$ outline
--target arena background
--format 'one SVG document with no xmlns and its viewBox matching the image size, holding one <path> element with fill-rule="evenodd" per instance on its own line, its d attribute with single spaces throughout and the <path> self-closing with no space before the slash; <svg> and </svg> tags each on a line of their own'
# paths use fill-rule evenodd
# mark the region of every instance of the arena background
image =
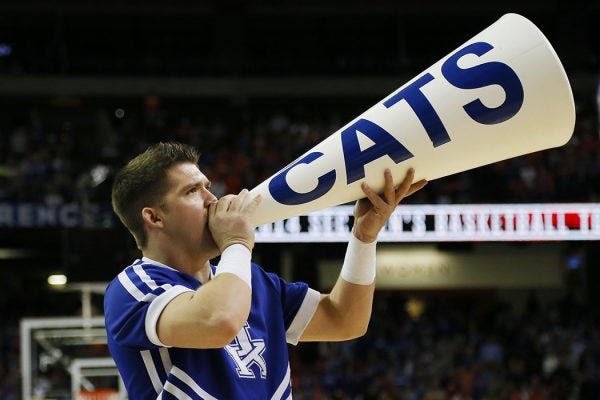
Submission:
<svg viewBox="0 0 600 400">
<path fill-rule="evenodd" d="M 257 184 L 506 13 L 517 12 L 532 20 L 552 42 L 569 76 L 576 100 L 577 122 L 572 140 L 564 147 L 513 159 L 431 182 L 424 191 L 407 200 L 406 204 L 530 204 L 587 203 L 591 206 L 600 199 L 600 159 L 597 88 L 600 47 L 600 3 L 592 1 L 506 1 L 500 2 L 423 0 L 418 2 L 375 1 L 168 1 L 122 2 L 1 0 L 0 5 L 0 337 L 0 400 L 19 399 L 22 395 L 22 318 L 102 315 L 102 295 L 82 295 L 77 282 L 87 282 L 91 294 L 138 256 L 133 241 L 109 211 L 110 183 L 116 168 L 152 141 L 179 140 L 195 145 L 203 152 L 201 164 L 219 195 Z M 291 349 L 294 396 L 299 399 L 600 399 L 600 333 L 598 323 L 600 245 L 596 241 L 502 242 L 385 243 L 378 246 L 384 257 L 413 260 L 378 290 L 371 326 L 365 338 L 341 344 L 303 344 Z M 331 283 L 331 271 L 344 255 L 343 243 L 258 243 L 254 258 L 266 268 L 325 290 Z M 72 343 L 41 346 L 33 358 L 32 398 L 71 399 L 70 362 L 84 355 L 106 356 L 106 349 L 101 340 L 82 339 L 75 355 L 59 349 Z M 116 380 L 88 378 L 87 388 L 115 387 Z M 67 286 L 50 286 L 47 280 L 50 274 L 65 274 Z M 444 284 L 444 275 L 465 274 Z M 427 260 L 434 256 L 446 258 L 438 265 Z M 468 280 L 476 272 L 486 271 L 479 280 Z"/>
</svg>

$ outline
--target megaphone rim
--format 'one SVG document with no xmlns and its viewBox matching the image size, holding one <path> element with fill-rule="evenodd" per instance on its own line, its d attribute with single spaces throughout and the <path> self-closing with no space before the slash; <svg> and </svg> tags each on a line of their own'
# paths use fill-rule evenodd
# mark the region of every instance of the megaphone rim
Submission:
<svg viewBox="0 0 600 400">
<path fill-rule="evenodd" d="M 562 146 L 568 142 L 572 136 L 574 132 L 576 116 L 575 103 L 571 84 L 567 73 L 556 51 L 544 33 L 540 30 L 538 26 L 525 16 L 515 13 L 505 13 L 498 21 L 511 18 L 514 19 L 518 19 L 529 24 L 533 28 L 535 29 L 543 40 L 545 45 L 556 62 L 555 63 L 562 78 L 563 83 L 566 85 L 565 91 L 567 96 L 566 100 L 570 103 L 569 117 L 570 115 L 571 134 L 567 137 L 565 141 L 557 145 L 556 147 Z"/>
</svg>

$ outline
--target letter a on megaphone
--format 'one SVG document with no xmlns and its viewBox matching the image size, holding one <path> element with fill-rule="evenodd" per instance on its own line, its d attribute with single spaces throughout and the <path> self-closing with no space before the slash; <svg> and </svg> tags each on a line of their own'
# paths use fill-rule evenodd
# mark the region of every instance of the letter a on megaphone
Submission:
<svg viewBox="0 0 600 400">
<path fill-rule="evenodd" d="M 396 184 L 403 179 L 408 168 L 413 167 L 416 173 L 415 180 L 431 180 L 509 158 L 565 144 L 572 135 L 575 121 L 574 100 L 566 74 L 553 48 L 538 28 L 524 17 L 508 13 L 479 34 L 337 131 L 276 174 L 252 190 L 252 194 L 261 194 L 264 199 L 250 221 L 256 226 L 364 198 L 360 183 L 365 181 L 376 190 L 384 188 L 383 170 L 390 167 Z"/>
</svg>

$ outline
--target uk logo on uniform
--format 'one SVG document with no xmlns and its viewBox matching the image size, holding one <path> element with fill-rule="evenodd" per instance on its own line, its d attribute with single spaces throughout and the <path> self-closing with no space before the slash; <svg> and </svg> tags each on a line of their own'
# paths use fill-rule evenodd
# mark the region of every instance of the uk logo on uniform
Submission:
<svg viewBox="0 0 600 400">
<path fill-rule="evenodd" d="M 261 339 L 253 339 L 250 335 L 250 327 L 247 322 L 233 341 L 229 345 L 225 346 L 225 350 L 229 353 L 236 365 L 237 373 L 240 378 L 255 378 L 256 376 L 251 367 L 254 365 L 260 370 L 260 375 L 262 379 L 266 379 L 267 375 L 267 368 L 266 363 L 262 355 L 265 350 L 265 342 Z"/>
</svg>

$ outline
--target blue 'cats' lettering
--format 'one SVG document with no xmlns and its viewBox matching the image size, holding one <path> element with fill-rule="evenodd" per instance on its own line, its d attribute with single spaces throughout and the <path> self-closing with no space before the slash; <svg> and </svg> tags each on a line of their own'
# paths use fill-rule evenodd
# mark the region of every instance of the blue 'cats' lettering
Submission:
<svg viewBox="0 0 600 400">
<path fill-rule="evenodd" d="M 336 176 L 335 170 L 330 171 L 319 177 L 316 188 L 306 193 L 299 193 L 293 190 L 287 183 L 286 178 L 289 171 L 296 166 L 300 164 L 309 164 L 323 155 L 321 152 L 311 152 L 288 167 L 276 175 L 269 183 L 269 190 L 273 198 L 279 203 L 289 205 L 295 205 L 307 203 L 320 197 L 331 189 L 335 182 Z"/>
<path fill-rule="evenodd" d="M 524 97 L 523 87 L 516 73 L 506 64 L 499 62 L 488 62 L 464 69 L 458 66 L 458 60 L 465 55 L 472 54 L 479 56 L 488 53 L 493 47 L 490 43 L 478 42 L 466 46 L 449 57 L 443 64 L 441 70 L 446 80 L 457 88 L 466 89 L 475 89 L 497 84 L 502 87 L 506 96 L 504 102 L 496 108 L 488 108 L 478 99 L 466 104 L 463 108 L 472 119 L 482 124 L 491 125 L 503 122 L 511 118 L 518 113 L 523 103 Z"/>
<path fill-rule="evenodd" d="M 397 164 L 413 156 L 397 139 L 380 126 L 366 119 L 360 119 L 341 132 L 341 138 L 343 149 L 346 170 L 347 184 L 349 184 L 365 177 L 364 165 L 387 155 Z M 362 133 L 374 142 L 375 144 L 361 152 L 357 135 L 357 131 Z"/>
<path fill-rule="evenodd" d="M 522 83 L 514 70 L 504 63 L 496 61 L 487 62 L 467 68 L 462 68 L 457 64 L 461 58 L 470 54 L 480 57 L 494 48 L 491 44 L 484 42 L 477 42 L 468 45 L 452 54 L 442 65 L 441 70 L 443 77 L 453 86 L 460 89 L 477 89 L 492 85 L 499 85 L 505 93 L 505 100 L 500 106 L 493 108 L 486 107 L 480 99 L 473 100 L 462 107 L 470 118 L 481 124 L 488 125 L 501 123 L 515 116 L 523 105 L 524 93 Z M 392 135 L 374 122 L 361 118 L 340 133 L 348 185 L 365 177 L 365 165 L 387 155 L 397 164 L 414 156 Z M 451 141 L 450 135 L 432 104 L 420 89 L 436 78 L 430 73 L 425 73 L 382 103 L 388 109 L 402 100 L 406 101 L 421 123 L 435 148 Z M 302 204 L 315 200 L 329 191 L 335 183 L 336 171 L 332 170 L 319 177 L 316 188 L 306 193 L 298 193 L 289 186 L 286 180 L 288 172 L 299 164 L 309 164 L 325 154 L 312 151 L 274 176 L 268 185 L 271 195 L 277 202 L 288 205 Z M 356 132 L 361 132 L 375 143 L 372 146 L 362 151 Z"/>
<path fill-rule="evenodd" d="M 429 101 L 421 91 L 421 87 L 435 79 L 430 73 L 426 73 L 382 103 L 387 109 L 404 99 L 412 109 L 425 129 L 428 136 L 435 147 L 437 147 L 451 141 L 448 133 L 437 113 Z"/>
</svg>

